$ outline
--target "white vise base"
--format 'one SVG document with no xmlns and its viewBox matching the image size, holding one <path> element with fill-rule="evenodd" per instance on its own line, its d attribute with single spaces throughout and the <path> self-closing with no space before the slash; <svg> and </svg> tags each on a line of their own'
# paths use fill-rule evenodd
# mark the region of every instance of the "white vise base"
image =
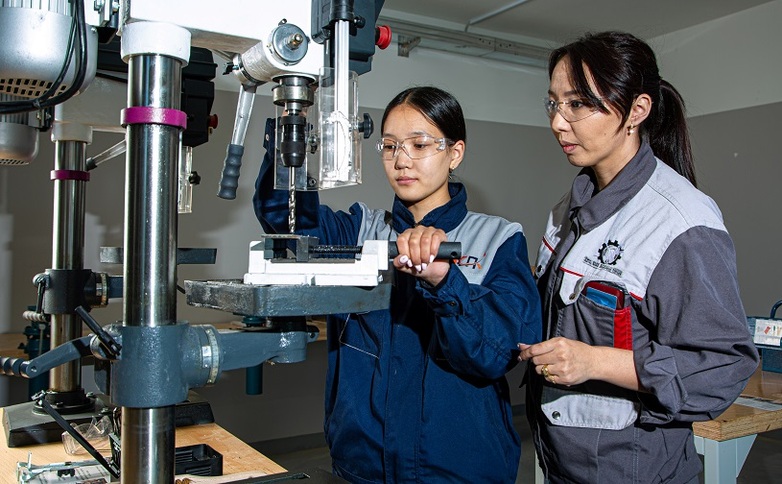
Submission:
<svg viewBox="0 0 782 484">
<path fill-rule="evenodd" d="M 297 262 L 293 260 L 274 261 L 264 258 L 263 243 L 255 241 L 250 244 L 249 259 L 249 268 L 244 277 L 244 284 L 267 285 L 302 285 L 325 286 L 377 286 L 382 280 L 381 271 L 387 271 L 389 266 L 388 241 L 384 240 L 369 240 L 364 242 L 360 258 L 356 260 L 352 259 L 334 259 L 323 262 Z"/>
</svg>

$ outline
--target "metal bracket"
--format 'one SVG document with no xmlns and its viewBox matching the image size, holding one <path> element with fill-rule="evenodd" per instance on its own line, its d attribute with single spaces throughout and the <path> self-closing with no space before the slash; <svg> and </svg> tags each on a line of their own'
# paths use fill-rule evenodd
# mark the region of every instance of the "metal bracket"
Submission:
<svg viewBox="0 0 782 484">
<path fill-rule="evenodd" d="M 421 41 L 421 37 L 409 37 L 400 35 L 398 41 L 398 56 L 405 57 L 409 57 L 409 53 L 416 47 L 418 46 Z"/>
</svg>

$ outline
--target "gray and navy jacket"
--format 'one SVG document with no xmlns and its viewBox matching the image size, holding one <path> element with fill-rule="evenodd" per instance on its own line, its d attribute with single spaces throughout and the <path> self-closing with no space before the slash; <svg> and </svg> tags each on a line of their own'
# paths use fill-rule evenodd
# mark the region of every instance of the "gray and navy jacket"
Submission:
<svg viewBox="0 0 782 484">
<path fill-rule="evenodd" d="M 702 470 L 692 436 L 692 422 L 716 418 L 735 400 L 758 365 L 758 356 L 750 336 L 738 289 L 734 247 L 715 203 L 655 156 L 648 144 L 643 143 L 638 153 L 607 187 L 599 192 L 591 169 L 584 169 L 575 179 L 571 191 L 553 208 L 538 256 L 536 270 L 542 299 L 545 339 L 560 336 L 599 346 L 610 346 L 632 350 L 639 381 L 645 392 L 632 392 L 604 382 L 590 381 L 571 387 L 552 385 L 530 370 L 527 410 L 541 464 L 551 482 L 606 483 L 664 483 L 689 482 Z"/>
<path fill-rule="evenodd" d="M 540 303 L 530 268 L 522 226 L 500 218 L 467 211 L 465 186 L 453 182 L 449 187 L 452 200 L 429 213 L 419 224 L 443 229 L 451 241 L 462 242 L 462 259 L 453 262 L 445 279 L 436 287 L 427 287 L 412 276 L 396 272 L 389 309 L 357 314 L 338 314 L 327 317 L 328 359 L 324 428 L 336 475 L 356 483 L 403 482 L 450 483 L 515 482 L 521 446 L 513 425 L 508 385 L 504 375 L 517 363 L 517 342 L 535 343 L 541 339 Z M 415 225 L 415 219 L 399 199 L 395 199 L 392 212 L 370 209 L 362 203 L 353 204 L 347 213 L 319 205 L 316 192 L 297 194 L 297 224 L 300 233 L 318 237 L 323 244 L 361 245 L 366 240 L 394 240 L 398 234 Z M 266 233 L 285 232 L 287 225 L 287 192 L 272 190 L 271 143 L 267 142 L 267 154 L 256 185 L 255 210 Z"/>
</svg>

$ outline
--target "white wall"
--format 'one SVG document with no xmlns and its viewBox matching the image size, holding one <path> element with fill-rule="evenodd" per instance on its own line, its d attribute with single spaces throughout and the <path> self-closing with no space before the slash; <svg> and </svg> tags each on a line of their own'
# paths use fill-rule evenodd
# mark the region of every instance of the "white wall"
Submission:
<svg viewBox="0 0 782 484">
<path fill-rule="evenodd" d="M 414 49 L 407 58 L 398 56 L 396 43 L 383 50 L 378 50 L 373 59 L 372 70 L 358 78 L 359 101 L 363 108 L 384 109 L 393 95 L 410 86 L 432 84 L 447 90 L 459 99 L 467 116 L 472 119 L 524 125 L 541 126 L 548 125 L 542 106 L 542 100 L 548 88 L 548 80 L 546 70 L 472 57 L 467 57 L 422 48 Z M 239 83 L 232 76 L 219 76 L 215 82 L 217 89 L 238 93 Z M 269 84 L 257 88 L 260 99 L 271 98 Z"/>
<path fill-rule="evenodd" d="M 662 75 L 679 90 L 687 103 L 690 117 L 776 103 L 782 101 L 782 90 L 779 83 L 782 78 L 782 57 L 778 47 L 782 45 L 782 0 L 766 3 L 733 15 L 650 40 L 658 55 Z"/>
</svg>

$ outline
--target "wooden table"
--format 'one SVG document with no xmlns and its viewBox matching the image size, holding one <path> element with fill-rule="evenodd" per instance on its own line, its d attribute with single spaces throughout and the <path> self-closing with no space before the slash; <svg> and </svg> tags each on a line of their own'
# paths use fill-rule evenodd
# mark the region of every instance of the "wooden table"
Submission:
<svg viewBox="0 0 782 484">
<path fill-rule="evenodd" d="M 762 371 L 759 367 L 748 383 L 740 398 L 720 416 L 712 421 L 694 423 L 695 443 L 697 451 L 704 456 L 704 482 L 711 484 L 735 484 L 736 480 L 756 438 L 757 434 L 782 428 L 782 374 Z"/>
<path fill-rule="evenodd" d="M 202 477 L 191 477 L 193 484 L 208 483 L 216 483 L 285 472 L 286 470 L 218 425 L 213 423 L 176 428 L 176 447 L 200 444 L 207 444 L 223 456 L 223 476 L 206 478 Z M 72 457 L 66 453 L 61 442 L 23 447 L 8 448 L 5 437 L 0 435 L 0 484 L 11 484 L 16 482 L 15 471 L 17 462 L 25 462 L 28 458 L 28 453 L 32 451 L 32 462 L 37 465 L 60 462 L 93 459 L 87 454 Z M 2 409 L 0 409 L 0 422 L 2 419 Z"/>
</svg>

